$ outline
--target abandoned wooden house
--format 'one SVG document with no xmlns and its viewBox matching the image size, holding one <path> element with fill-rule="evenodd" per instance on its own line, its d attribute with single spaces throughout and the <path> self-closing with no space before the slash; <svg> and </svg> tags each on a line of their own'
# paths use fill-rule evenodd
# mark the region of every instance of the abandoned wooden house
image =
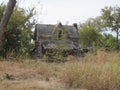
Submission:
<svg viewBox="0 0 120 90">
<path fill-rule="evenodd" d="M 55 41 L 53 42 L 57 41 L 56 42 L 60 41 L 60 42 L 64 40 L 65 43 L 69 41 L 72 41 L 70 44 L 73 46 L 71 47 L 75 47 L 79 45 L 77 44 L 79 40 L 80 37 L 78 31 L 77 24 L 74 24 L 70 26 L 71 25 L 63 25 L 60 23 L 56 24 L 58 25 L 43 24 L 36 24 L 35 29 L 34 39 L 35 43 L 35 49 L 37 56 L 42 57 L 43 55 L 43 49 L 42 51 L 43 43 L 45 48 L 45 43 L 47 40 L 47 43 L 53 41 L 51 42 Z M 55 45 L 51 45 L 52 48 L 55 48 Z M 66 47 L 64 48 L 69 48 L 70 46 L 71 45 L 67 46 L 65 45 Z M 72 45 L 73 41 L 74 42 L 75 46 Z"/>
</svg>

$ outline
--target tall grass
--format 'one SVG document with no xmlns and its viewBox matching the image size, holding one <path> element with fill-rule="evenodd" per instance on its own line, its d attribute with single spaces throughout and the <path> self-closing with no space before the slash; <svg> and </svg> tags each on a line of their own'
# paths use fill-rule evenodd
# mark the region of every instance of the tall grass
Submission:
<svg viewBox="0 0 120 90">
<path fill-rule="evenodd" d="M 65 83 L 67 87 L 72 87 L 81 89 L 92 90 L 119 90 L 120 88 L 120 61 L 119 54 L 117 53 L 108 53 L 104 51 L 98 51 L 97 53 L 93 55 L 94 54 L 88 54 L 84 59 L 83 57 L 82 62 L 80 61 L 73 62 L 71 63 L 67 63 L 66 67 L 65 68 L 62 73 L 61 77 L 61 82 Z M 85 61 L 83 63 L 83 60 L 87 60 Z"/>
<path fill-rule="evenodd" d="M 86 57 L 79 58 L 73 57 L 71 56 L 67 58 L 68 60 L 67 62 L 63 63 L 64 62 L 58 63 L 53 62 L 51 63 L 47 63 L 39 59 L 35 60 L 30 60 L 27 58 L 21 58 L 19 62 L 19 59 L 15 60 L 10 60 L 6 61 L 4 60 L 0 61 L 0 90 L 17 90 L 15 89 L 22 90 L 34 90 L 32 89 L 39 90 L 120 90 L 120 53 L 113 52 L 109 52 L 101 51 L 101 50 L 94 53 L 88 53 L 84 56 Z M 52 84 L 52 85 L 50 84 L 51 82 Z"/>
</svg>

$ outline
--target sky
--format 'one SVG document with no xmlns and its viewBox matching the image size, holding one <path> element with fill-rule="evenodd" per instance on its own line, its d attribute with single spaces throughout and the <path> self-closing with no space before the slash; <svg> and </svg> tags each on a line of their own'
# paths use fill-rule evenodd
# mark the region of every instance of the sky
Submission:
<svg viewBox="0 0 120 90">
<path fill-rule="evenodd" d="M 68 24 L 84 22 L 89 18 L 94 18 L 101 15 L 101 9 L 105 7 L 106 6 L 120 6 L 120 0 L 18 0 L 20 7 L 26 8 L 27 9 L 32 7 L 36 7 L 36 9 L 37 13 L 35 17 L 38 23 L 51 24 L 56 24 L 58 22 L 62 22 L 64 24 Z M 8 2 L 8 0 L 0 0 L 0 2 L 5 1 L 3 2 Z"/>
</svg>

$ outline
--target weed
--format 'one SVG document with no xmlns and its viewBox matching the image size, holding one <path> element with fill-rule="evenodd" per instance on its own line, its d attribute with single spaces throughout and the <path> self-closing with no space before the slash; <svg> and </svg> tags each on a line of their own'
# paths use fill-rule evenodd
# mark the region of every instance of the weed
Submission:
<svg viewBox="0 0 120 90">
<path fill-rule="evenodd" d="M 15 79 L 13 75 L 8 73 L 5 73 L 3 77 L 3 79 L 10 80 L 15 80 Z"/>
</svg>

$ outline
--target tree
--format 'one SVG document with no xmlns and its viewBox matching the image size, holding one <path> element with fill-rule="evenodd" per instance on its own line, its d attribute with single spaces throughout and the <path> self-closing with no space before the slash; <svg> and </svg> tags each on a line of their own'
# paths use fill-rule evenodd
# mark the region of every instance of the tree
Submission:
<svg viewBox="0 0 120 90">
<path fill-rule="evenodd" d="M 80 24 L 80 28 L 85 27 L 83 26 L 92 27 L 95 29 L 99 31 L 102 31 L 102 21 L 101 16 L 99 16 L 95 18 L 88 18 L 85 22 Z"/>
<path fill-rule="evenodd" d="M 104 25 L 105 29 L 106 27 L 108 31 L 109 30 L 115 31 L 116 35 L 116 46 L 117 44 L 116 48 L 118 51 L 119 47 L 119 42 L 120 28 L 120 7 L 116 6 L 114 7 L 106 7 L 103 9 L 102 10 L 102 18 Z"/>
<path fill-rule="evenodd" d="M 96 47 L 100 45 L 100 39 L 102 35 L 99 33 L 100 32 L 93 27 L 91 26 L 85 26 L 81 28 L 79 32 L 80 32 L 80 44 L 81 42 L 82 46 L 87 47 Z"/>
<path fill-rule="evenodd" d="M 6 7 L 5 13 L 4 13 L 0 23 L 0 49 L 3 44 L 5 36 L 4 35 L 6 31 L 7 25 L 12 13 L 16 3 L 16 0 L 9 0 L 9 1 L 7 5 L 7 9 Z"/>
<path fill-rule="evenodd" d="M 116 43 L 116 38 L 114 37 L 112 36 L 114 35 L 108 34 L 103 34 L 102 40 L 101 44 L 102 42 L 101 47 L 108 51 L 112 51 L 116 49 L 115 46 L 116 48 L 116 44 L 115 41 Z"/>
<path fill-rule="evenodd" d="M 22 9 L 24 8 L 19 8 L 19 6 L 16 6 L 14 9 L 13 13 L 12 13 L 11 17 L 7 26 L 7 31 L 5 37 L 5 41 L 6 41 L 3 47 L 3 51 L 1 51 L 2 56 L 3 55 L 6 55 L 11 52 L 14 52 L 16 54 L 22 54 L 20 53 L 24 54 L 22 53 L 26 54 L 30 53 L 31 50 L 34 44 L 35 43 L 31 42 L 33 36 L 33 32 L 32 29 L 34 25 L 36 22 L 34 18 L 33 17 L 35 14 L 35 8 L 32 8 L 28 10 Z M 5 8 L 5 5 L 2 5 L 0 8 L 1 9 L 3 9 L 4 6 Z M 3 12 L 0 12 L 0 18 L 1 16 Z M 3 11 L 5 10 L 1 10 Z M 2 54 L 3 53 L 5 54 Z"/>
<path fill-rule="evenodd" d="M 102 21 L 100 16 L 99 16 L 95 18 L 89 18 L 83 23 L 81 23 L 79 28 L 80 32 L 80 42 L 83 46 L 88 47 L 101 47 L 102 45 L 101 46 L 102 42 L 102 37 L 103 37 L 101 33 L 102 29 Z"/>
<path fill-rule="evenodd" d="M 33 34 L 32 29 L 35 23 L 35 21 L 33 18 L 32 20 L 30 19 L 34 16 L 35 12 L 34 14 L 34 8 L 31 9 L 26 11 L 26 10 L 16 7 L 11 17 L 10 21 L 8 25 L 8 34 L 6 36 L 7 41 L 4 48 L 6 53 L 10 51 L 14 51 L 16 53 L 22 53 L 26 54 L 24 53 L 29 53 L 33 44 L 32 43 L 31 41 L 32 39 Z"/>
</svg>

